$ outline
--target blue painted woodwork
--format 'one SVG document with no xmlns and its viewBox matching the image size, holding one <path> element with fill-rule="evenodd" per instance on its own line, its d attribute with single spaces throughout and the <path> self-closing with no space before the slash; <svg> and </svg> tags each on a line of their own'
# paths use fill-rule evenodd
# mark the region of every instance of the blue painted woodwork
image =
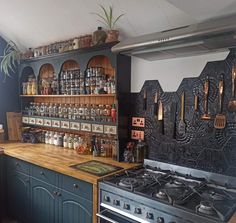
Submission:
<svg viewBox="0 0 236 223">
<path fill-rule="evenodd" d="M 92 223 L 92 211 L 93 204 L 90 200 L 84 199 L 76 195 L 63 190 L 61 190 L 59 196 L 59 223 Z"/>
<path fill-rule="evenodd" d="M 35 179 L 33 177 L 32 181 L 31 196 L 31 210 L 32 215 L 31 218 L 31 222 L 38 223 L 46 222 L 49 223 L 56 223 L 58 222 L 56 218 L 57 218 L 58 202 L 56 194 L 56 189 L 55 187 L 51 185 Z"/>
<path fill-rule="evenodd" d="M 9 215 L 22 223 L 92 223 L 93 211 L 92 184 L 43 168 L 11 157 L 6 157 L 7 167 L 7 184 L 6 182 L 7 189 L 7 206 Z"/>
<path fill-rule="evenodd" d="M 7 77 L 4 81 L 4 75 L 0 70 L 0 123 L 3 123 L 6 135 L 5 136 L 7 135 L 7 129 L 6 112 L 8 112 L 12 111 L 12 112 L 21 110 L 20 109 L 19 96 L 19 85 L 18 76 L 19 78 L 18 72 L 14 73 L 11 73 L 11 77 Z M 1 37 L 0 38 L 0 56 L 2 56 L 6 44 L 5 40 Z M 1 57 L 0 60 L 1 62 Z"/>
</svg>

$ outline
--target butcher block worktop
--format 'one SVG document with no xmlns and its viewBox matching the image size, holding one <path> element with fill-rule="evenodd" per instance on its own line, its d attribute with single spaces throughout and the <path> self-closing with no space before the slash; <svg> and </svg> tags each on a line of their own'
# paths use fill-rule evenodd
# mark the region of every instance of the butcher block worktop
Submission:
<svg viewBox="0 0 236 223">
<path fill-rule="evenodd" d="M 78 155 L 74 150 L 70 149 L 65 149 L 51 145 L 45 144 L 35 144 L 13 143 L 5 143 L 0 145 L 0 147 L 4 148 L 4 154 L 12 157 L 17 158 L 36 165 L 67 175 L 78 179 L 83 180 L 96 185 L 98 180 L 102 178 L 82 171 L 76 170 L 70 167 L 71 165 L 76 164 L 83 163 L 92 160 L 97 160 L 105 163 L 110 164 L 121 167 L 125 169 L 131 168 L 138 165 L 136 164 L 132 164 L 119 162 L 115 161 L 110 158 L 96 157 L 89 155 Z"/>
<path fill-rule="evenodd" d="M 75 164 L 82 163 L 92 160 L 97 160 L 106 163 L 114 165 L 119 166 L 125 169 L 131 168 L 137 166 L 137 164 L 131 164 L 119 162 L 113 160 L 109 158 L 95 157 L 88 155 L 78 155 L 74 150 L 68 149 L 63 149 L 59 147 L 54 146 L 45 144 L 35 144 L 13 143 L 5 143 L 0 145 L 0 147 L 4 149 L 4 154 L 16 158 L 26 161 L 33 164 L 38 165 L 63 174 L 79 179 L 86 181 L 93 184 L 93 192 L 94 208 L 93 206 L 94 214 L 94 218 L 93 222 L 95 223 L 96 219 L 95 215 L 97 211 L 97 183 L 102 177 L 95 176 L 88 173 L 76 170 L 68 166 Z M 236 213 L 235 213 L 228 223 L 236 223 Z M 3 150 L 0 149 L 0 154 L 3 154 Z"/>
</svg>

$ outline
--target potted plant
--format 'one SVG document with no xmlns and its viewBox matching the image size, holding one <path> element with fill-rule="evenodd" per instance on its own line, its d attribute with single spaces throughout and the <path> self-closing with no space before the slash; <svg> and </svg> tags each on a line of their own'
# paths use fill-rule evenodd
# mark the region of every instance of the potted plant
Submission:
<svg viewBox="0 0 236 223">
<path fill-rule="evenodd" d="M 10 77 L 10 73 L 13 72 L 15 72 L 15 70 L 17 66 L 20 62 L 20 51 L 16 44 L 12 41 L 9 41 L 6 46 L 3 52 L 3 56 L 0 56 L 0 58 L 2 58 L 0 66 L 0 70 L 4 73 L 6 79 L 7 76 Z"/>
<path fill-rule="evenodd" d="M 114 29 L 117 22 L 124 14 L 120 14 L 120 15 L 116 17 L 115 18 L 113 14 L 113 10 L 112 6 L 108 6 L 110 7 L 107 9 L 102 5 L 99 5 L 102 11 L 101 13 L 93 13 L 99 17 L 99 19 L 98 21 L 102 23 L 106 26 L 107 30 L 107 35 L 106 42 L 113 42 L 118 40 L 119 35 L 119 31 Z"/>
</svg>

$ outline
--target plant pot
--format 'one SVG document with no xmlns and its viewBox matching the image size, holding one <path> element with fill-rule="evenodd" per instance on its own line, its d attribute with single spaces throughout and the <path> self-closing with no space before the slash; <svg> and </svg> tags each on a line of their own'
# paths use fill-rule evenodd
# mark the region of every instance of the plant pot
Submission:
<svg viewBox="0 0 236 223">
<path fill-rule="evenodd" d="M 117 30 L 108 30 L 107 33 L 106 43 L 118 41 L 119 33 L 119 31 Z"/>
</svg>

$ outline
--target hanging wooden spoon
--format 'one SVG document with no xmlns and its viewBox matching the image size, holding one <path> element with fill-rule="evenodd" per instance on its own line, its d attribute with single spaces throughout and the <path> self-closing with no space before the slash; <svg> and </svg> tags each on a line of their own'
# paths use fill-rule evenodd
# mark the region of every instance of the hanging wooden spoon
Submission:
<svg viewBox="0 0 236 223">
<path fill-rule="evenodd" d="M 216 116 L 214 122 L 214 127 L 217 129 L 221 129 L 225 128 L 226 122 L 226 117 L 223 113 L 223 105 L 222 107 L 223 99 L 223 95 L 224 85 L 223 76 L 222 76 L 220 81 L 219 84 L 219 112 Z"/>
<path fill-rule="evenodd" d="M 235 90 L 235 84 L 236 74 L 234 70 L 232 72 L 232 90 L 231 97 L 232 97 L 228 104 L 228 108 L 229 112 L 235 112 L 236 110 L 236 105 Z"/>
<path fill-rule="evenodd" d="M 206 120 L 210 120 L 211 118 L 209 114 L 208 113 L 208 103 L 209 87 L 209 79 L 208 76 L 204 84 L 204 113 L 201 117 L 201 119 Z"/>
</svg>

